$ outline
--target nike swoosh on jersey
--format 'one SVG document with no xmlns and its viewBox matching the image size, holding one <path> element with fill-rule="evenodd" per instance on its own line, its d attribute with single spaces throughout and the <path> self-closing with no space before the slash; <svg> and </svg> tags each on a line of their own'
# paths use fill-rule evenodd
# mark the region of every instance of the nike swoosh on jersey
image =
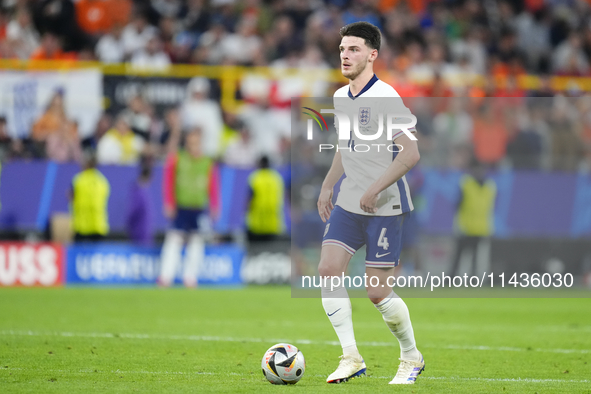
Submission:
<svg viewBox="0 0 591 394">
<path fill-rule="evenodd" d="M 391 253 L 392 252 L 389 252 L 384 254 L 379 255 L 381 254 L 376 253 L 376 258 L 380 258 L 387 255 Z"/>
<path fill-rule="evenodd" d="M 342 309 L 343 308 L 340 308 L 338 309 L 332 313 L 331 314 L 327 313 L 327 314 L 329 317 L 333 315 L 338 312 L 338 311 Z"/>
</svg>

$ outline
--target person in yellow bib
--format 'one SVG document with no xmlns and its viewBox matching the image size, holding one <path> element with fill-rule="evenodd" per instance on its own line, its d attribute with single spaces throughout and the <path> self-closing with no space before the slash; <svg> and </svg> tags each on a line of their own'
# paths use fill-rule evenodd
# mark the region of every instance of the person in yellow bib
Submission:
<svg viewBox="0 0 591 394">
<path fill-rule="evenodd" d="M 284 182 L 280 174 L 275 170 L 271 168 L 268 157 L 264 156 L 259 160 L 259 168 L 252 173 L 249 177 L 248 182 L 250 190 L 250 201 L 246 218 L 246 223 L 249 241 L 268 241 L 272 240 L 284 232 L 285 228 L 284 219 L 284 193 L 285 189 Z"/>
<path fill-rule="evenodd" d="M 457 275 L 462 254 L 466 250 L 472 250 L 472 274 L 476 274 L 476 268 L 479 248 L 481 241 L 493 235 L 494 231 L 494 223 L 493 216 L 497 191 L 495 182 L 491 179 L 486 179 L 486 168 L 482 163 L 475 161 L 472 164 L 470 173 L 463 175 L 460 181 L 460 198 L 456 215 L 455 222 L 456 227 L 459 232 L 452 268 L 452 275 Z"/>
<path fill-rule="evenodd" d="M 71 197 L 71 207 L 74 233 L 76 242 L 89 241 L 99 241 L 105 238 L 109 231 L 108 214 L 108 201 L 110 194 L 110 185 L 108 181 L 100 171 L 96 167 L 97 163 L 94 155 L 89 155 L 84 158 L 83 170 L 74 177 L 72 182 Z"/>
</svg>

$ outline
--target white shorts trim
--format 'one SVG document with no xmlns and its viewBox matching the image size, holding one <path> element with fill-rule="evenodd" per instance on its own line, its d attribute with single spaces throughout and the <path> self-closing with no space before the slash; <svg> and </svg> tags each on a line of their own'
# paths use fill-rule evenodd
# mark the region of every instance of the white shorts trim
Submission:
<svg viewBox="0 0 591 394">
<path fill-rule="evenodd" d="M 322 246 L 329 245 L 339 246 L 340 247 L 344 249 L 349 253 L 352 255 L 354 255 L 356 251 L 355 249 L 344 243 L 344 242 L 333 239 L 327 239 L 322 242 Z"/>
<path fill-rule="evenodd" d="M 366 267 L 377 268 L 392 268 L 397 266 L 397 262 L 379 262 L 369 261 L 365 261 L 365 263 Z"/>
</svg>

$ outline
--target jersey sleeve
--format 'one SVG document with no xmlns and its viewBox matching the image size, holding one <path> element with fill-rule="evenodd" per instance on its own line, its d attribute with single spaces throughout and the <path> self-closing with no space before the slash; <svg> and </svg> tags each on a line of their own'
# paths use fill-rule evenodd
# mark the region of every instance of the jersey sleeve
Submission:
<svg viewBox="0 0 591 394">
<path fill-rule="evenodd" d="M 398 96 L 389 100 L 393 100 L 387 105 L 399 117 L 402 118 L 406 115 L 413 115 L 410 109 L 404 105 L 402 98 Z M 401 128 L 393 133 L 392 138 L 393 142 L 395 140 L 404 134 L 404 132 Z M 406 129 L 413 134 L 417 134 L 416 126 Z"/>
<path fill-rule="evenodd" d="M 166 207 L 175 208 L 176 206 L 175 184 L 176 182 L 176 169 L 178 158 L 176 154 L 170 154 L 166 159 L 163 170 L 163 194 L 164 204 Z"/>
<path fill-rule="evenodd" d="M 215 163 L 213 163 L 210 170 L 209 179 L 209 183 L 208 187 L 209 191 L 209 208 L 211 215 L 215 218 L 217 218 L 220 211 L 221 206 L 220 185 L 220 179 L 219 166 Z"/>
</svg>

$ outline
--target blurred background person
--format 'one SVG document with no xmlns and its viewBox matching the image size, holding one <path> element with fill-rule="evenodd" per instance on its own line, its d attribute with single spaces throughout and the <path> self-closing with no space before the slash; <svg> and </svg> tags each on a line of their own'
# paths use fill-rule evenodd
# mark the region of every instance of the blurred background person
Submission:
<svg viewBox="0 0 591 394">
<path fill-rule="evenodd" d="M 64 51 L 68 52 L 79 51 L 91 43 L 90 37 L 79 27 L 74 4 L 72 0 L 44 0 L 40 1 L 31 1 L 29 4 L 32 10 L 34 23 L 38 30 L 42 32 L 49 33 L 60 38 L 63 42 Z"/>
<path fill-rule="evenodd" d="M 477 275 L 478 252 L 483 240 L 494 234 L 494 211 L 497 189 L 494 180 L 487 178 L 486 167 L 479 161 L 473 159 L 469 172 L 460 178 L 460 194 L 455 221 L 459 235 L 457 239 L 455 254 L 452 262 L 451 275 L 462 275 L 459 270 L 462 254 L 466 251 L 472 252 L 472 275 Z"/>
<path fill-rule="evenodd" d="M 206 79 L 202 77 L 195 77 L 189 81 L 187 88 L 187 97 L 181 107 L 181 115 L 182 125 L 185 130 L 191 130 L 197 127 L 202 130 L 202 148 L 205 155 L 216 158 L 219 154 L 223 124 L 221 108 L 219 103 L 209 98 L 210 82 Z"/>
<path fill-rule="evenodd" d="M 203 263 L 205 254 L 205 244 L 202 227 L 207 219 L 206 215 L 216 216 L 219 206 L 217 169 L 213 160 L 204 154 L 202 131 L 196 127 L 186 134 L 184 148 L 179 151 L 178 147 L 181 139 L 181 128 L 180 119 L 172 122 L 169 143 L 169 152 L 165 163 L 163 179 L 164 203 L 164 215 L 171 220 L 170 229 L 166 231 L 161 253 L 161 269 L 158 282 L 162 286 L 169 286 L 173 284 L 178 267 L 181 261 L 181 253 L 186 240 L 187 246 L 185 254 L 183 274 L 183 282 L 186 287 L 196 287 L 198 282 L 198 274 L 199 266 Z"/>
<path fill-rule="evenodd" d="M 158 33 L 157 28 L 149 23 L 148 19 L 144 11 L 138 9 L 129 24 L 122 30 L 122 40 L 126 59 L 131 58 L 135 52 L 146 48 L 150 39 Z"/>
<path fill-rule="evenodd" d="M 6 36 L 10 45 L 19 59 L 28 59 L 40 44 L 40 38 L 38 33 L 33 26 L 30 13 L 26 7 L 19 7 L 16 12 L 15 16 L 8 24 L 6 28 Z"/>
<path fill-rule="evenodd" d="M 166 71 L 170 67 L 171 63 L 170 57 L 162 48 L 162 41 L 159 35 L 156 32 L 147 42 L 144 48 L 141 48 L 135 51 L 131 57 L 130 62 L 133 68 L 141 70 L 146 70 L 162 72 Z"/>
<path fill-rule="evenodd" d="M 257 164 L 257 160 L 259 153 L 255 143 L 249 130 L 244 122 L 238 119 L 236 127 L 239 131 L 239 135 L 229 143 L 225 151 L 223 158 L 224 163 L 230 166 L 240 168 L 252 168 Z"/>
<path fill-rule="evenodd" d="M 35 156 L 39 157 L 44 156 L 44 150 L 49 138 L 52 137 L 51 146 L 51 153 L 56 155 L 55 159 L 69 159 L 70 155 L 66 153 L 66 158 L 57 153 L 57 145 L 60 145 L 67 140 L 66 145 L 70 147 L 72 142 L 78 140 L 78 132 L 76 123 L 68 118 L 65 110 L 64 99 L 64 91 L 61 89 L 57 89 L 51 98 L 49 103 L 44 113 L 33 123 L 32 127 L 31 138 L 33 143 L 32 148 L 36 151 Z M 75 159 L 81 159 L 77 155 Z M 65 150 L 70 152 L 70 148 Z"/>
<path fill-rule="evenodd" d="M 117 116 L 114 127 L 105 133 L 98 142 L 97 147 L 97 159 L 100 164 L 136 164 L 144 146 L 144 141 L 130 129 L 126 115 L 122 113 Z"/>
<path fill-rule="evenodd" d="M 465 110 L 465 103 L 463 99 L 459 98 L 451 98 L 445 103 L 447 107 L 446 110 L 439 113 L 433 118 L 434 140 L 436 148 L 433 155 L 437 157 L 436 166 L 445 167 L 465 168 L 466 162 L 466 153 L 470 151 L 473 134 L 473 120 L 469 113 Z"/>
<path fill-rule="evenodd" d="M 52 133 L 47 137 L 45 149 L 47 158 L 59 163 L 74 162 L 80 163 L 82 160 L 82 152 L 81 143 L 77 131 L 77 124 L 69 120 L 65 127 L 61 127 L 57 131 Z"/>
<path fill-rule="evenodd" d="M 45 32 L 42 37 L 39 46 L 33 52 L 30 57 L 31 60 L 76 60 L 77 56 L 75 52 L 68 52 L 64 51 L 60 37 L 50 32 Z"/>
<path fill-rule="evenodd" d="M 71 197 L 72 222 L 73 224 L 74 238 L 76 242 L 87 241 L 100 241 L 104 239 L 109 232 L 108 212 L 107 207 L 110 194 L 110 185 L 108 181 L 100 171 L 96 168 L 97 162 L 95 156 L 91 154 L 87 154 L 84 159 L 83 170 L 75 176 L 72 182 Z"/>
<path fill-rule="evenodd" d="M 250 196 L 246 219 L 247 232 L 249 241 L 271 241 L 275 239 L 285 231 L 284 212 L 284 199 L 285 187 L 283 179 L 279 173 L 274 169 L 270 167 L 269 157 L 263 156 L 259 159 L 258 168 L 249 176 L 248 181 Z"/>
<path fill-rule="evenodd" d="M 119 23 L 115 23 L 108 34 L 103 35 L 98 41 L 95 47 L 95 54 L 98 60 L 104 63 L 120 63 L 124 61 L 125 57 L 125 48 L 122 36 L 123 30 L 123 26 Z"/>
<path fill-rule="evenodd" d="M 154 216 L 152 198 L 150 191 L 152 181 L 153 161 L 153 157 L 149 154 L 141 155 L 139 169 L 140 171 L 137 180 L 131 185 L 129 196 L 129 209 L 126 224 L 127 233 L 131 241 L 135 244 L 148 246 L 152 245 L 154 237 Z"/>
<path fill-rule="evenodd" d="M 17 158 L 22 157 L 25 152 L 23 150 L 23 145 L 21 140 L 16 138 L 12 138 L 8 130 L 8 127 L 6 117 L 0 115 L 0 163 Z"/>
<path fill-rule="evenodd" d="M 33 140 L 40 142 L 44 142 L 48 136 L 59 131 L 59 130 L 73 126 L 66 114 L 64 102 L 64 91 L 61 89 L 57 89 L 52 96 L 44 112 L 33 124 L 31 136 Z M 76 130 L 69 130 L 73 132 Z"/>
<path fill-rule="evenodd" d="M 130 128 L 135 134 L 142 138 L 143 141 L 148 142 L 150 139 L 150 130 L 152 122 L 149 112 L 149 107 L 145 100 L 140 95 L 135 95 L 128 101 L 127 108 L 123 111 L 123 115 L 127 121 Z"/>
</svg>

